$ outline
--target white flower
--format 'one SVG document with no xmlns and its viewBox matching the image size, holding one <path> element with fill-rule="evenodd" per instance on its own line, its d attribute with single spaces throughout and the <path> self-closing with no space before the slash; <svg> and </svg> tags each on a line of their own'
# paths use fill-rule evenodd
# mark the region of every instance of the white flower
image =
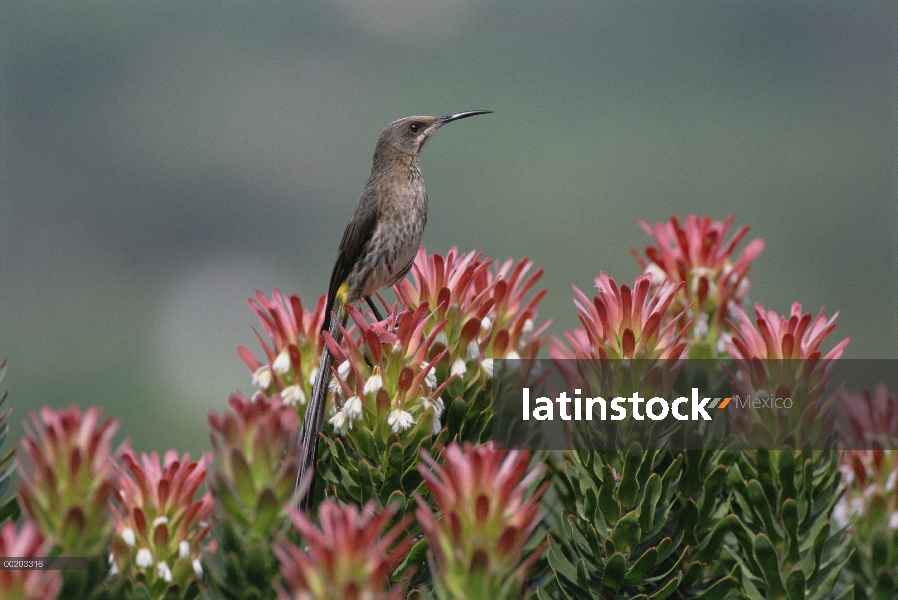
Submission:
<svg viewBox="0 0 898 600">
<path fill-rule="evenodd" d="M 534 321 L 530 318 L 526 319 L 522 327 L 522 333 L 528 333 L 534 330 Z"/>
<path fill-rule="evenodd" d="M 434 436 L 438 435 L 442 429 L 441 423 L 440 422 L 440 418 L 438 414 L 435 414 L 432 424 L 431 435 Z"/>
<path fill-rule="evenodd" d="M 193 568 L 196 575 L 198 579 L 203 579 L 203 571 L 200 559 L 194 559 L 192 563 Z"/>
<path fill-rule="evenodd" d="M 351 426 L 351 421 L 343 410 L 339 410 L 334 416 L 329 419 L 329 423 L 333 426 L 336 434 L 339 435 L 344 435 Z"/>
<path fill-rule="evenodd" d="M 468 345 L 466 351 L 466 356 L 468 361 L 477 360 L 480 356 L 480 351 L 479 346 L 476 340 L 472 340 Z"/>
<path fill-rule="evenodd" d="M 126 528 L 122 531 L 121 536 L 122 538 L 128 546 L 134 546 L 136 542 L 136 536 L 134 530 L 130 528 Z"/>
<path fill-rule="evenodd" d="M 291 365 L 290 357 L 288 351 L 284 348 L 278 355 L 272 364 L 272 369 L 280 374 L 284 374 L 289 372 Z"/>
<path fill-rule="evenodd" d="M 363 415 L 363 404 L 361 398 L 358 396 L 352 396 L 344 403 L 343 411 L 349 419 L 356 420 L 360 419 Z"/>
<path fill-rule="evenodd" d="M 109 576 L 112 577 L 118 574 L 119 570 L 117 564 L 114 559 L 114 557 L 110 554 L 109 564 L 110 562 Z"/>
<path fill-rule="evenodd" d="M 520 356 L 516 351 L 512 350 L 512 351 L 508 352 L 505 358 L 508 360 L 520 360 Z"/>
<path fill-rule="evenodd" d="M 190 545 L 188 541 L 182 540 L 179 544 L 179 557 L 185 558 L 190 556 Z"/>
<path fill-rule="evenodd" d="M 430 368 L 424 380 L 425 384 L 431 388 L 437 388 L 437 379 L 436 372 L 435 368 Z"/>
<path fill-rule="evenodd" d="M 493 359 L 484 359 L 481 363 L 482 368 L 488 377 L 493 377 L 493 370 L 494 372 L 493 363 Z"/>
<path fill-rule="evenodd" d="M 448 347 L 448 339 L 447 335 L 445 331 L 440 331 L 434 340 L 434 344 L 441 344 Z"/>
<path fill-rule="evenodd" d="M 162 524 L 166 524 L 167 526 L 168 520 L 167 516 L 162 516 L 158 517 L 153 521 L 152 526 L 154 530 L 158 525 Z"/>
<path fill-rule="evenodd" d="M 261 366 L 252 374 L 252 384 L 260 390 L 265 390 L 270 386 L 272 379 L 272 373 L 268 366 Z"/>
<path fill-rule="evenodd" d="M 333 378 L 328 382 L 328 389 L 330 393 L 338 393 L 342 389 L 339 383 L 339 379 Z"/>
<path fill-rule="evenodd" d="M 314 386 L 317 376 L 318 368 L 316 367 L 311 369 L 309 377 L 309 381 L 308 379 L 310 385 Z"/>
<path fill-rule="evenodd" d="M 147 568 L 153 564 L 153 558 L 151 553 L 149 549 L 145 548 L 140 548 L 137 553 L 135 563 L 138 567 L 143 568 Z"/>
<path fill-rule="evenodd" d="M 388 417 L 387 422 L 391 427 L 393 432 L 400 433 L 410 428 L 414 421 L 413 416 L 408 412 L 397 408 L 392 411 Z"/>
<path fill-rule="evenodd" d="M 364 386 L 363 391 L 366 394 L 376 394 L 383 385 L 383 381 L 382 377 L 378 374 L 374 374 L 368 378 Z"/>
<path fill-rule="evenodd" d="M 339 366 L 337 370 L 337 374 L 340 379 L 345 381 L 349 374 L 351 366 L 349 360 L 344 360 Z"/>
<path fill-rule="evenodd" d="M 484 331 L 488 331 L 493 323 L 489 317 L 484 317 L 481 322 L 481 330 Z"/>
<path fill-rule="evenodd" d="M 162 578 L 167 582 L 172 582 L 172 574 L 170 569 L 165 561 L 160 561 L 157 565 L 157 573 L 158 577 Z"/>
<path fill-rule="evenodd" d="M 452 364 L 450 370 L 450 374 L 453 375 L 462 376 L 466 373 L 467 369 L 465 361 L 459 356 Z"/>
<path fill-rule="evenodd" d="M 281 391 L 281 398 L 285 405 L 293 406 L 299 404 L 304 406 L 307 402 L 307 398 L 302 387 L 298 384 L 294 384 L 286 387 Z"/>
<path fill-rule="evenodd" d="M 435 414 L 437 417 L 441 416 L 445 406 L 444 402 L 441 397 L 437 397 L 435 400 L 431 398 L 427 397 L 422 397 L 421 400 L 422 405 L 425 409 L 432 408 L 434 409 Z"/>
</svg>

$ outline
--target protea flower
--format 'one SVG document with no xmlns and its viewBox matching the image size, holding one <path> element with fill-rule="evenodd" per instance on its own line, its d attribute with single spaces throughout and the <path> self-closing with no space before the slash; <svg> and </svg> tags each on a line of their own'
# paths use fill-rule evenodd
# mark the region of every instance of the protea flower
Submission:
<svg viewBox="0 0 898 600">
<path fill-rule="evenodd" d="M 440 599 L 479 598 L 498 600 L 519 598 L 529 568 L 545 549 L 545 543 L 525 557 L 524 550 L 542 519 L 537 501 L 546 488 L 546 483 L 527 499 L 527 492 L 540 473 L 539 467 L 527 473 L 530 458 L 527 452 L 510 452 L 494 449 L 490 444 L 474 447 L 467 443 L 463 447 L 453 443 L 444 450 L 445 463 L 440 467 L 429 454 L 421 453 L 429 468 L 418 466 L 433 497 L 438 514 L 418 495 L 417 518 L 430 544 L 437 595 Z"/>
<path fill-rule="evenodd" d="M 672 306 L 675 297 L 685 284 L 668 283 L 653 289 L 651 278 L 646 275 L 638 277 L 633 288 L 625 284 L 619 286 L 604 271 L 594 279 L 599 293 L 591 300 L 579 288 L 573 287 L 576 294 L 574 300 L 582 327 L 564 333 L 569 348 L 558 340 L 550 347 L 549 353 L 569 381 L 581 382 L 586 379 L 592 392 L 610 397 L 618 395 L 628 396 L 637 389 L 650 397 L 667 392 L 687 351 L 687 344 L 683 339 L 690 322 L 682 323 L 682 311 L 676 312 Z M 568 360 L 593 361 L 595 369 L 590 373 L 575 372 L 576 365 Z M 645 378 L 651 374 L 651 382 Z"/>
<path fill-rule="evenodd" d="M 445 321 L 437 322 L 426 335 L 425 330 L 431 322 L 430 309 L 425 301 L 414 313 L 403 313 L 396 324 L 397 314 L 380 323 L 367 323 L 359 311 L 350 306 L 350 316 L 355 325 L 357 340 L 348 334 L 344 335 L 342 347 L 327 333 L 325 337 L 338 365 L 337 374 L 332 384 L 338 390 L 337 411 L 329 421 L 338 435 L 350 434 L 350 430 L 361 427 L 376 434 L 377 439 L 386 439 L 388 431 L 401 434 L 411 429 L 430 435 L 439 432 L 444 402 L 441 395 L 449 381 L 437 384 L 435 365 L 443 360 L 449 350 L 434 343 L 445 327 Z M 411 438 L 422 437 L 415 432 Z"/>
<path fill-rule="evenodd" d="M 394 286 L 394 290 L 403 307 L 413 312 L 425 302 L 434 309 L 425 333 L 430 333 L 437 324 L 445 322 L 443 333 L 436 341 L 449 349 L 447 360 L 449 367 L 447 375 L 455 375 L 463 379 L 467 388 L 481 378 L 481 374 L 492 377 L 493 359 L 536 358 L 543 341 L 541 336 L 551 322 L 535 325 L 538 314 L 537 306 L 547 291 L 543 289 L 526 298 L 543 274 L 542 268 L 527 276 L 534 263 L 526 258 L 516 264 L 510 259 L 496 267 L 491 259 L 475 251 L 460 254 L 454 246 L 445 257 L 438 254 L 428 256 L 421 246 L 412 267 L 412 281 L 405 279 Z"/>
<path fill-rule="evenodd" d="M 0 571 L 0 597 L 12 600 L 44 600 L 57 598 L 62 588 L 62 576 L 60 571 L 33 569 L 12 570 L 4 569 Z M 0 556 L 24 559 L 46 559 L 51 549 L 45 542 L 39 530 L 32 521 L 28 520 L 22 526 L 21 530 L 17 531 L 15 523 L 9 521 L 0 526 Z"/>
<path fill-rule="evenodd" d="M 320 332 L 324 318 L 326 296 L 320 297 L 313 312 L 304 309 L 298 295 L 285 297 L 277 290 L 273 290 L 271 300 L 258 291 L 254 299 L 248 302 L 258 317 L 263 329 L 269 338 L 268 342 L 254 329 L 265 354 L 265 361 L 259 361 L 247 347 L 239 346 L 237 352 L 253 373 L 253 385 L 269 398 L 279 394 L 285 404 L 296 406 L 299 414 L 304 414 L 308 396 L 311 392 L 315 372 L 323 346 Z"/>
<path fill-rule="evenodd" d="M 174 450 L 166 451 L 162 464 L 157 453 L 138 455 L 131 450 L 125 450 L 116 493 L 117 505 L 114 509 L 116 535 L 111 548 L 116 571 L 132 578 L 138 575 L 151 589 L 157 587 L 163 590 L 173 582 L 183 588 L 192 580 L 202 577 L 200 554 L 210 529 L 209 520 L 213 507 L 211 493 L 196 499 L 197 490 L 204 483 L 211 452 L 198 461 L 191 461 L 188 453 L 179 458 Z"/>
<path fill-rule="evenodd" d="M 284 505 L 292 496 L 299 459 L 297 443 L 299 420 L 295 410 L 278 399 L 257 398 L 250 401 L 241 394 L 233 394 L 228 402 L 233 412 L 209 415 L 210 432 L 214 451 L 217 457 L 210 484 L 216 499 L 233 520 L 262 535 L 267 535 L 276 529 L 286 516 Z"/>
<path fill-rule="evenodd" d="M 101 421 L 100 409 L 91 406 L 83 415 L 78 407 L 74 405 L 67 409 L 55 411 L 47 407 L 41 408 L 38 416 L 31 412 L 32 427 L 25 423 L 26 434 L 17 450 L 17 471 L 20 477 L 18 492 L 19 504 L 27 516 L 36 524 L 51 547 L 59 546 L 69 556 L 98 556 L 106 553 L 112 534 L 112 523 L 109 515 L 111 498 L 117 478 L 115 463 L 110 454 L 111 440 L 119 423 L 109 418 Z"/>
<path fill-rule="evenodd" d="M 759 304 L 755 304 L 756 326 L 741 308 L 734 308 L 740 323 L 728 322 L 735 333 L 726 346 L 736 364 L 736 372 L 730 374 L 734 394 L 742 399 L 772 398 L 781 408 L 741 408 L 732 402 L 730 414 L 735 431 L 751 446 L 763 445 L 769 448 L 780 447 L 791 434 L 799 445 L 809 442 L 821 445 L 834 430 L 835 411 L 830 410 L 837 395 L 822 403 L 820 396 L 832 374 L 836 360 L 840 358 L 851 338 L 844 339 L 823 356 L 820 345 L 833 330 L 838 312 L 826 320 L 823 308 L 815 319 L 808 313 L 802 313 L 802 305 L 795 301 L 788 317 L 781 317 L 771 310 L 766 310 Z M 786 397 L 791 405 L 785 408 Z"/>
<path fill-rule="evenodd" d="M 675 215 L 667 222 L 659 222 L 651 226 L 646 220 L 638 223 L 657 245 L 645 247 L 645 258 L 634 248 L 632 252 L 646 274 L 651 275 L 655 287 L 663 285 L 665 280 L 685 284 L 677 293 L 674 303 L 674 313 L 681 313 L 681 326 L 691 319 L 693 326 L 690 332 L 690 356 L 697 358 L 716 356 L 723 352 L 727 337 L 726 320 L 733 308 L 744 303 L 751 282 L 746 276 L 751 264 L 764 249 L 764 239 L 756 238 L 748 243 L 740 255 L 734 258 L 736 246 L 744 239 L 750 228 L 746 226 L 741 227 L 728 242 L 724 239 L 735 218 L 733 214 L 725 221 L 712 220 L 710 216 L 689 215 L 683 225 Z"/>
<path fill-rule="evenodd" d="M 837 425 L 843 448 L 855 450 L 898 450 L 898 398 L 890 393 L 885 383 L 879 383 L 872 393 L 868 390 L 861 392 L 841 390 L 839 394 L 839 408 L 845 422 Z"/>
<path fill-rule="evenodd" d="M 354 505 L 342 506 L 334 500 L 325 500 L 318 509 L 320 526 L 315 524 L 302 512 L 291 508 L 290 517 L 308 549 L 302 549 L 284 540 L 274 548 L 285 584 L 277 593 L 280 600 L 398 600 L 405 597 L 401 586 L 390 587 L 390 576 L 411 547 L 412 540 L 402 535 L 407 518 L 392 528 L 387 528 L 396 511 L 394 507 L 377 512 L 371 502 L 361 511 Z"/>
</svg>

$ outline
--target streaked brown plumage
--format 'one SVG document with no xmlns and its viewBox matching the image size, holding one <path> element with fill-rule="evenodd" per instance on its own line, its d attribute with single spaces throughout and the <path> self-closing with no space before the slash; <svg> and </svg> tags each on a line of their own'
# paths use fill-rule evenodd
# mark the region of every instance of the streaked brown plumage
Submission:
<svg viewBox="0 0 898 600">
<path fill-rule="evenodd" d="M 424 144 L 442 125 L 462 118 L 492 112 L 488 111 L 469 111 L 441 117 L 415 116 L 395 121 L 386 127 L 380 136 L 374 155 L 371 175 L 354 209 L 341 241 L 330 281 L 324 327 L 338 342 L 342 336 L 340 325 L 344 325 L 348 316 L 346 305 L 367 301 L 377 318 L 382 319 L 370 297 L 378 291 L 399 281 L 409 270 L 420 245 L 427 219 L 427 194 L 417 161 Z M 306 489 L 298 500 L 299 506 L 306 510 L 311 502 L 313 469 L 316 460 L 318 435 L 322 431 L 327 392 L 332 373 L 333 357 L 325 346 L 300 435 L 302 457 L 296 483 L 297 489 L 308 478 Z"/>
</svg>

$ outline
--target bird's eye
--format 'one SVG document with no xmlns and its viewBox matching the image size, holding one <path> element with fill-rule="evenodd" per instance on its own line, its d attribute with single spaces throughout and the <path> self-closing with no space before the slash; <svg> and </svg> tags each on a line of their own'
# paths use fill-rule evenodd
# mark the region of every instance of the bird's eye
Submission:
<svg viewBox="0 0 898 600">
<path fill-rule="evenodd" d="M 421 126 L 419 123 L 413 123 L 409 125 L 409 129 L 414 133 L 416 133 L 420 130 Z"/>
</svg>

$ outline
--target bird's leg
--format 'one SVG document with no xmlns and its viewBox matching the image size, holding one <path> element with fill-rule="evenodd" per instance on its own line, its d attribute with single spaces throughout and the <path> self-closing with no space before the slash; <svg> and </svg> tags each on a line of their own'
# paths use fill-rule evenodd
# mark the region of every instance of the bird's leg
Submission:
<svg viewBox="0 0 898 600">
<path fill-rule="evenodd" d="M 371 296 L 366 296 L 364 299 L 373 312 L 376 321 L 379 322 L 383 321 L 384 319 L 381 315 Z"/>
<path fill-rule="evenodd" d="M 385 319 L 381 317 L 380 313 L 377 309 L 371 296 L 364 298 L 374 313 L 375 318 L 377 322 L 383 322 Z M 398 330 L 401 317 L 397 308 L 397 312 L 391 314 L 395 315 L 394 326 L 392 332 L 395 334 Z M 380 301 L 383 301 L 382 297 Z M 381 297 L 378 295 L 379 299 Z"/>
</svg>

